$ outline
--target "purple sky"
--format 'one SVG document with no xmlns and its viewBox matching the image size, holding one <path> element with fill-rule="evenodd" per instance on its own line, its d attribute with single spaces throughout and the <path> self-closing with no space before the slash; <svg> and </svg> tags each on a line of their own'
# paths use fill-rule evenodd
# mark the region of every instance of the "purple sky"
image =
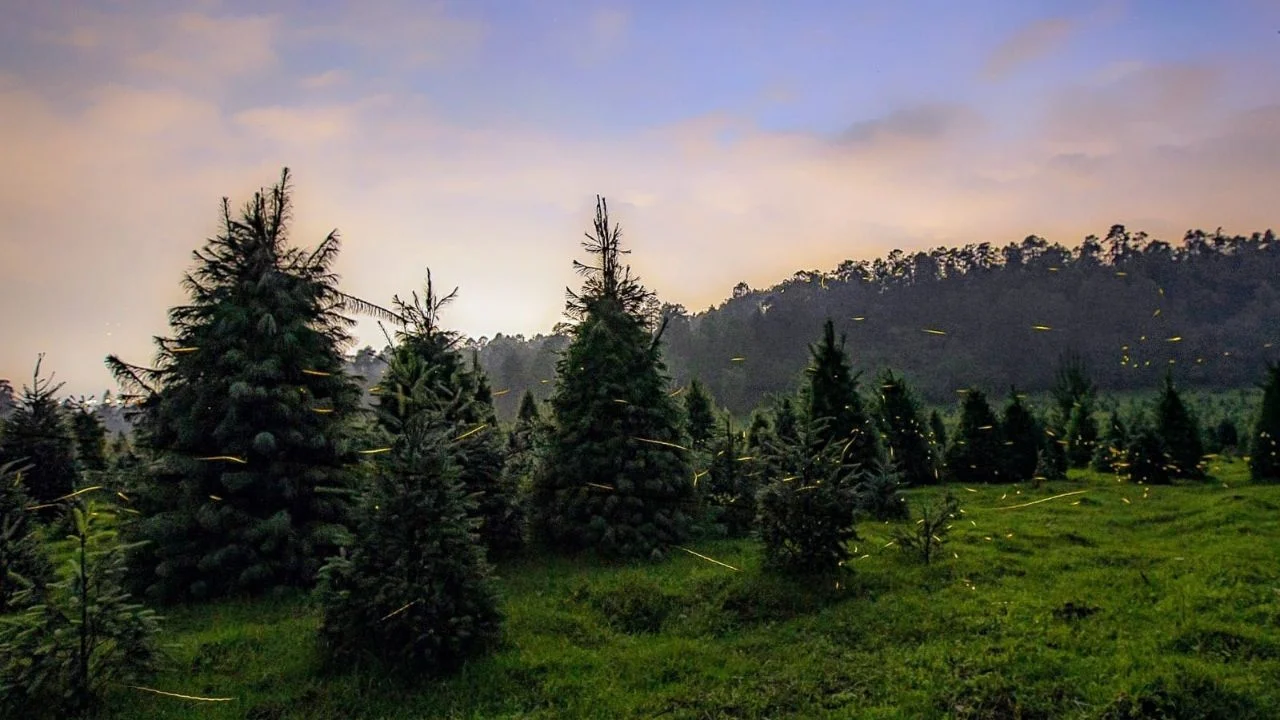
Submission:
<svg viewBox="0 0 1280 720">
<path fill-rule="evenodd" d="M 146 363 L 168 307 L 183 301 L 179 281 L 193 251 L 216 227 L 218 200 L 226 194 L 238 205 L 290 165 L 296 179 L 294 242 L 311 246 L 336 226 L 345 240 L 339 267 L 345 290 L 380 303 L 419 287 L 429 265 L 439 282 L 462 289 L 445 322 L 472 336 L 545 332 L 557 321 L 596 192 L 608 196 L 642 277 L 663 299 L 699 310 L 724 298 L 738 281 L 767 286 L 800 269 L 822 269 L 887 251 L 989 240 L 1001 244 L 1034 233 L 1071 245 L 1117 221 L 1176 241 L 1191 226 L 1245 233 L 1275 225 L 1280 147 L 1280 3 L 1275 0 L 1054 2 L 663 0 L 606 3 L 520 0 L 324 2 L 9 2 L 0 36 L 0 267 L 0 376 L 26 383 L 38 351 L 72 393 L 96 393 L 112 385 L 101 359 L 110 351 Z M 375 325 L 363 322 L 359 341 L 381 344 Z"/>
</svg>

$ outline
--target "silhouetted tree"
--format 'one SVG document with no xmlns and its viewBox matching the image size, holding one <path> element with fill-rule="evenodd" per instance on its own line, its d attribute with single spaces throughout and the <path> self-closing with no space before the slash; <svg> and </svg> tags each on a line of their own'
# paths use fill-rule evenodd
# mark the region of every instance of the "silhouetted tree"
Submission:
<svg viewBox="0 0 1280 720">
<path fill-rule="evenodd" d="M 938 477 L 937 462 L 929 436 L 930 432 L 921 415 L 920 405 L 903 378 L 886 370 L 879 380 L 879 402 L 876 411 L 880 426 L 886 440 L 888 463 L 900 476 L 904 484 L 915 486 L 937 483 Z"/>
<path fill-rule="evenodd" d="M 74 404 L 71 412 L 70 423 L 73 436 L 75 440 L 76 458 L 81 469 L 89 471 L 102 471 L 107 469 L 106 452 L 106 430 L 101 420 L 93 408 L 82 398 L 78 403 Z"/>
<path fill-rule="evenodd" d="M 1172 480 L 1174 467 L 1168 447 L 1158 430 L 1146 423 L 1139 421 L 1130 433 L 1129 442 L 1125 458 L 1125 469 L 1131 481 L 1146 484 L 1169 484 Z"/>
<path fill-rule="evenodd" d="M 976 388 L 970 388 L 965 394 L 959 426 L 946 458 L 946 470 L 951 481 L 968 484 L 1001 482 L 1005 480 L 1004 469 L 1005 465 L 1003 439 L 999 421 L 986 399 L 985 394 Z"/>
<path fill-rule="evenodd" d="M 36 364 L 31 385 L 24 386 L 16 406 L 4 424 L 0 436 L 0 464 L 11 462 L 30 466 L 22 475 L 26 490 L 36 504 L 45 505 L 72 492 L 79 480 L 74 458 L 74 442 L 68 428 L 63 410 L 55 397 L 62 384 L 53 384 L 53 379 L 39 376 L 44 355 L 40 354 Z M 58 511 L 55 507 L 40 510 L 41 517 L 50 517 Z"/>
<path fill-rule="evenodd" d="M 1156 428 L 1168 453 L 1174 478 L 1201 479 L 1204 475 L 1201 463 L 1204 453 L 1201 435 L 1197 422 L 1182 400 L 1173 382 L 1171 373 L 1167 371 L 1158 403 Z"/>
<path fill-rule="evenodd" d="M 1036 475 L 1043 433 L 1035 417 L 1022 403 L 1020 394 L 1014 389 L 1005 408 L 1002 425 L 1006 464 L 1005 477 L 1011 481 L 1018 482 L 1029 480 Z"/>
<path fill-rule="evenodd" d="M 711 400 L 703 385 L 696 378 L 691 381 L 688 392 L 684 398 L 685 420 L 686 430 L 694 449 L 699 449 L 703 447 L 711 436 L 716 423 Z"/>
<path fill-rule="evenodd" d="M 932 436 L 932 440 L 935 448 L 941 451 L 946 448 L 948 439 L 945 424 L 936 409 L 930 412 L 929 425 Z"/>
<path fill-rule="evenodd" d="M 581 292 L 569 291 L 567 314 L 578 323 L 571 328 L 572 341 L 559 362 L 557 384 L 551 404 L 555 422 L 548 438 L 545 460 L 534 483 L 533 502 L 536 534 L 556 547 L 567 549 L 593 548 L 610 557 L 656 557 L 688 535 L 690 522 L 684 507 L 694 496 L 686 450 L 680 447 L 680 414 L 675 400 L 669 396 L 659 346 L 662 325 L 651 335 L 653 297 L 622 263 L 619 228 L 609 222 L 604 199 L 598 199 L 594 234 L 583 244 L 595 264 L 574 263 L 586 278 Z"/>
<path fill-rule="evenodd" d="M 22 466 L 21 462 L 8 462 L 0 466 L 0 616 L 12 612 L 17 608 L 14 602 L 15 596 L 23 587 L 43 585 L 53 578 L 53 567 L 46 556 L 43 544 L 36 534 L 32 513 L 26 509 L 33 504 L 20 477 Z"/>
<path fill-rule="evenodd" d="M 702 482 L 706 483 L 703 496 L 711 508 L 712 521 L 729 537 L 741 537 L 749 534 L 756 520 L 756 496 L 758 484 L 754 473 L 744 465 L 745 438 L 741 432 L 733 430 L 731 418 L 726 417 L 723 421 L 723 430 L 715 437 L 712 449 L 712 459 L 706 475 Z"/>
<path fill-rule="evenodd" d="M 1255 481 L 1272 482 L 1280 481 L 1280 364 L 1271 364 L 1268 368 L 1267 380 L 1263 387 L 1263 399 L 1254 425 L 1250 449 L 1250 468 L 1251 476 Z"/>
</svg>

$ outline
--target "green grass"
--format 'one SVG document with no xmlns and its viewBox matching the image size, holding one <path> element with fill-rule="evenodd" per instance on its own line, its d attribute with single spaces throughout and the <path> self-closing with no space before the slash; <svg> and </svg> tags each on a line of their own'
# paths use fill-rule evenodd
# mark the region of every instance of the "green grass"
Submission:
<svg viewBox="0 0 1280 720">
<path fill-rule="evenodd" d="M 533 558 L 500 569 L 506 621 L 504 647 L 449 680 L 401 688 L 367 670 L 327 677 L 318 674 L 314 638 L 318 615 L 303 597 L 170 609 L 164 637 L 172 661 L 150 684 L 156 690 L 234 700 L 202 703 L 120 688 L 110 699 L 116 718 L 632 718 L 852 717 L 861 718 L 1078 718 L 1167 717 L 1280 717 L 1280 486 L 1251 486 L 1240 462 L 1216 464 L 1214 482 L 1198 486 L 1143 488 L 1091 473 L 1036 489 L 1026 486 L 957 487 L 964 508 L 938 561 L 926 567 L 888 546 L 892 525 L 864 523 L 850 571 L 825 583 L 793 583 L 760 573 L 758 546 L 750 541 L 707 541 L 692 548 L 741 570 L 737 572 L 680 551 L 663 563 L 619 566 L 584 560 Z M 1087 492 L 1018 509 L 995 509 L 1075 490 Z M 913 492 L 913 501 L 942 491 Z"/>
</svg>

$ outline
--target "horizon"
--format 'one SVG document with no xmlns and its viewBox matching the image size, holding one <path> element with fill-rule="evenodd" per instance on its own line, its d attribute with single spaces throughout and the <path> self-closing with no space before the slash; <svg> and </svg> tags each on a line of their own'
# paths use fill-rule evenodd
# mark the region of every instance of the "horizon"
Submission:
<svg viewBox="0 0 1280 720">
<path fill-rule="evenodd" d="M 289 167 L 295 179 L 292 244 L 310 248 L 336 227 L 344 243 L 336 267 L 344 291 L 381 305 L 421 287 L 428 267 L 441 287 L 461 289 L 443 321 L 469 338 L 546 334 L 562 319 L 564 287 L 578 284 L 572 269 L 598 193 L 608 199 L 637 274 L 661 299 L 698 312 L 729 297 L 734 284 L 770 287 L 799 270 L 835 268 L 843 260 L 982 242 L 1004 245 L 1034 234 L 1070 248 L 1118 223 L 1176 244 L 1189 228 L 1243 235 L 1275 227 L 1269 194 L 1280 159 L 1280 4 L 1261 0 L 1170 5 L 1151 2 L 990 2 L 963 7 L 937 0 L 890 6 L 797 1 L 785 10 L 769 3 L 411 2 L 253 4 L 215 1 L 122 4 L 103 0 L 75 8 L 22 7 L 0 33 L 0 155 L 15 172 L 0 182 L 1 325 L 0 374 L 20 390 L 41 352 L 69 396 L 117 390 L 102 361 L 109 352 L 143 365 L 155 354 L 151 336 L 168 334 L 165 312 L 185 299 L 179 284 L 194 252 L 216 229 L 221 196 L 238 207 Z M 351 350 L 384 343 L 375 322 L 362 318 Z"/>
</svg>

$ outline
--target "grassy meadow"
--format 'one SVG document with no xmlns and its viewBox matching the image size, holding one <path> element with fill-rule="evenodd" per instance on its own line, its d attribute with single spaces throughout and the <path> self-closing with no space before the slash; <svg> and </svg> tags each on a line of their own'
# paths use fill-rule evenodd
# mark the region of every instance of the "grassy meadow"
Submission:
<svg viewBox="0 0 1280 720">
<path fill-rule="evenodd" d="M 303 595 L 169 609 L 162 638 L 169 661 L 147 689 L 116 688 L 108 701 L 113 718 L 775 718 L 1280 718 L 1280 486 L 1250 485 L 1243 462 L 1219 460 L 1210 468 L 1214 481 L 1194 486 L 1142 487 L 1087 471 L 1048 485 L 953 487 L 963 505 L 939 558 L 927 566 L 891 545 L 893 525 L 864 522 L 848 572 L 819 586 L 762 574 L 758 546 L 752 541 L 704 540 L 664 561 L 629 565 L 533 556 L 497 569 L 506 620 L 502 648 L 448 680 L 409 687 L 360 668 L 329 675 L 320 672 L 315 644 L 318 614 Z M 907 493 L 913 505 L 944 490 L 932 487 Z M 1077 491 L 1083 492 L 1022 507 L 1004 508 Z M 205 699 L 165 696 L 151 690 Z"/>
</svg>

